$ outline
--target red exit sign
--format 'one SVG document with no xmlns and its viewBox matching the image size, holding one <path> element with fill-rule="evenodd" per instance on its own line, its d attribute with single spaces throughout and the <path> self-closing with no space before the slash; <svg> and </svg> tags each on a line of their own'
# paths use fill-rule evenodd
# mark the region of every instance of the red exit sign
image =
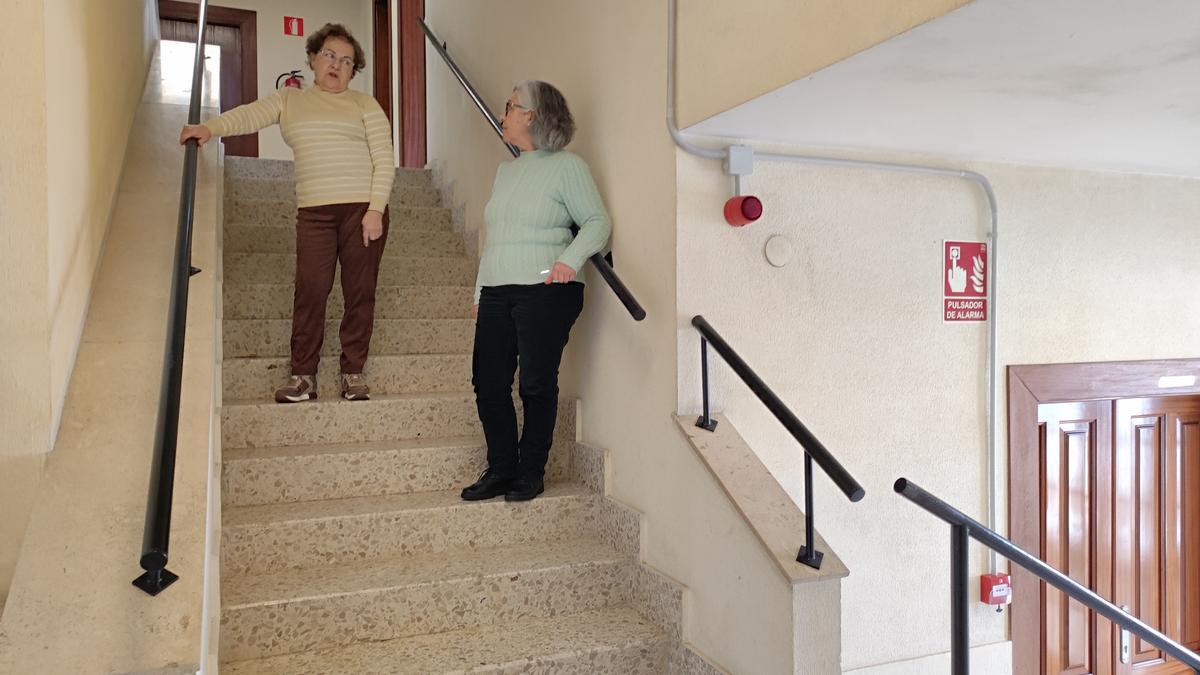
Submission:
<svg viewBox="0 0 1200 675">
<path fill-rule="evenodd" d="M 304 18 L 284 16 L 284 34 L 290 36 L 304 36 Z"/>
</svg>

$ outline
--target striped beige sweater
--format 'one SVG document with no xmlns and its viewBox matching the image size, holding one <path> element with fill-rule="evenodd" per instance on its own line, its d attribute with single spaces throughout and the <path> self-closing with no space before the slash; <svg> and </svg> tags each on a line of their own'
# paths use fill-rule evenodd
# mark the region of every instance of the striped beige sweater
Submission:
<svg viewBox="0 0 1200 675">
<path fill-rule="evenodd" d="M 295 159 L 296 191 L 299 207 L 369 202 L 369 209 L 381 212 L 388 203 L 395 174 L 390 125 L 380 106 L 370 95 L 354 90 L 333 94 L 314 86 L 304 90 L 284 88 L 263 99 L 234 108 L 203 124 L 216 136 L 250 134 L 278 122 L 284 141 L 292 148 Z"/>
</svg>

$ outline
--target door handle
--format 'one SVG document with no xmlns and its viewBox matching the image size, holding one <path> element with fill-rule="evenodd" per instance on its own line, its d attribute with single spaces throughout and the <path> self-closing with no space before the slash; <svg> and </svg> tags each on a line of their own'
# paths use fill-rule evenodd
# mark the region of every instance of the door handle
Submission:
<svg viewBox="0 0 1200 675">
<path fill-rule="evenodd" d="M 1129 664 L 1131 661 L 1131 653 L 1130 634 L 1128 630 L 1122 628 L 1120 631 L 1120 662 L 1123 664 Z M 1129 609 L 1127 605 L 1123 605 L 1119 608 L 1128 615 Z"/>
</svg>

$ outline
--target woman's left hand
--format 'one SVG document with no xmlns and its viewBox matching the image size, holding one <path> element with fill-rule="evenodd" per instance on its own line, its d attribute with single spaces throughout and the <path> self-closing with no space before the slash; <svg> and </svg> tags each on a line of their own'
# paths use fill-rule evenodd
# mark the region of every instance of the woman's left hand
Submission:
<svg viewBox="0 0 1200 675">
<path fill-rule="evenodd" d="M 544 284 L 561 283 L 567 283 L 575 280 L 577 274 L 576 270 L 565 264 L 557 261 L 552 268 Z"/>
<path fill-rule="evenodd" d="M 371 241 L 379 239 L 383 234 L 383 214 L 377 211 L 372 210 L 368 210 L 365 214 L 362 221 L 363 237 L 363 243 L 364 247 L 369 247 Z"/>
</svg>

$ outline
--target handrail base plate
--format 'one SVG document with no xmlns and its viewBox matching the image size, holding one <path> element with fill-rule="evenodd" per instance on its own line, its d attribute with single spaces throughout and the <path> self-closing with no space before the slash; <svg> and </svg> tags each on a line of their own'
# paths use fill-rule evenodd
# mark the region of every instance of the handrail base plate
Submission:
<svg viewBox="0 0 1200 675">
<path fill-rule="evenodd" d="M 180 578 L 177 575 L 164 568 L 160 572 L 156 573 L 148 571 L 144 573 L 132 582 L 132 584 L 151 596 L 156 596 Z"/>
<path fill-rule="evenodd" d="M 823 552 L 819 551 L 814 551 L 810 557 L 807 546 L 802 546 L 797 556 L 797 562 L 819 570 L 821 566 L 823 558 Z"/>
</svg>

